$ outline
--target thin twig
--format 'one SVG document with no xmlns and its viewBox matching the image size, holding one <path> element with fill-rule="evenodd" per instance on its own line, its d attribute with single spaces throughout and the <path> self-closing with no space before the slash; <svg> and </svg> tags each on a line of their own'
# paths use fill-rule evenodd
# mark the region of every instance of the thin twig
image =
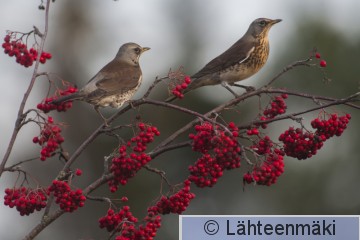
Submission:
<svg viewBox="0 0 360 240">
<path fill-rule="evenodd" d="M 85 195 L 87 199 L 95 201 L 108 202 L 106 203 L 112 204 L 112 201 L 108 198 L 104 197 L 100 197 L 96 196 Z"/>
<path fill-rule="evenodd" d="M 0 165 L 0 178 L 4 170 L 5 166 L 8 160 L 14 145 L 15 141 L 20 130 L 22 125 L 21 124 L 25 118 L 24 111 L 25 105 L 32 90 L 35 83 L 36 77 L 37 79 L 37 74 L 40 63 L 40 59 L 44 46 L 46 38 L 48 31 L 48 23 L 49 9 L 50 1 L 48 0 L 47 3 L 45 15 L 45 24 L 44 31 L 41 37 L 41 41 L 37 58 L 36 60 L 34 69 L 32 77 L 29 85 L 24 95 L 19 108 L 12 135 L 6 151 L 2 161 Z"/>
<path fill-rule="evenodd" d="M 24 163 L 30 162 L 36 160 L 40 159 L 38 158 L 40 157 L 36 157 L 34 158 L 33 158 L 21 161 L 17 163 L 5 168 L 4 171 L 9 171 Z"/>
<path fill-rule="evenodd" d="M 229 133 L 231 133 L 228 129 L 227 127 L 220 123 L 215 120 L 211 119 L 210 118 L 199 113 L 188 109 L 183 107 L 178 106 L 173 104 L 155 100 L 149 99 L 144 99 L 144 103 L 146 103 L 158 106 L 162 106 L 168 108 L 174 109 L 197 117 L 204 120 L 212 123 L 221 127 L 226 131 Z"/>
<path fill-rule="evenodd" d="M 183 142 L 166 146 L 161 148 L 156 151 L 152 151 L 149 153 L 147 154 L 152 158 L 154 158 L 162 154 L 163 153 L 176 149 L 191 146 L 192 141 L 186 141 L 184 142 Z"/>
<path fill-rule="evenodd" d="M 264 88 L 268 88 L 271 85 L 284 74 L 289 71 L 298 66 L 312 66 L 307 62 L 309 62 L 313 59 L 311 58 L 307 58 L 309 59 L 301 60 L 297 61 L 287 66 L 280 72 L 269 81 L 264 87 Z"/>
<path fill-rule="evenodd" d="M 143 98 L 148 98 L 148 97 L 157 84 L 166 79 L 168 79 L 168 76 L 166 76 L 164 77 L 159 78 L 157 76 L 155 80 L 153 83 L 148 89 L 146 93 L 144 94 Z"/>
<path fill-rule="evenodd" d="M 349 105 L 347 103 L 360 95 L 360 93 L 356 93 L 344 99 L 338 99 L 321 97 L 318 98 L 324 100 L 332 102 L 325 104 L 311 108 L 306 110 L 280 116 L 271 119 L 265 120 L 258 120 L 238 126 L 239 129 L 246 129 L 252 126 L 261 124 L 265 124 L 281 120 L 288 119 L 294 119 L 295 116 L 303 115 L 303 114 L 315 111 L 321 109 L 327 108 L 331 106 L 343 104 Z M 302 97 L 307 98 L 312 98 L 309 96 L 302 95 Z"/>
<path fill-rule="evenodd" d="M 161 177 L 161 179 L 165 181 L 168 186 L 171 186 L 170 182 L 168 180 L 165 175 L 167 174 L 163 171 L 156 168 L 151 167 L 148 165 L 144 165 L 144 168 L 149 171 L 157 174 Z"/>
</svg>

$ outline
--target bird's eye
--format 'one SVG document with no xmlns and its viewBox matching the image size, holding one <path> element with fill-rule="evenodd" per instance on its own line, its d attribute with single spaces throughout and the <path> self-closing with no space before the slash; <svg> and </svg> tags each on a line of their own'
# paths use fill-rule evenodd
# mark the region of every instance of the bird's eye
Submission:
<svg viewBox="0 0 360 240">
<path fill-rule="evenodd" d="M 259 22 L 259 24 L 262 28 L 263 27 L 266 25 L 266 21 L 263 20 Z"/>
<path fill-rule="evenodd" d="M 135 53 L 139 54 L 141 52 L 140 48 L 136 48 L 134 49 Z"/>
</svg>

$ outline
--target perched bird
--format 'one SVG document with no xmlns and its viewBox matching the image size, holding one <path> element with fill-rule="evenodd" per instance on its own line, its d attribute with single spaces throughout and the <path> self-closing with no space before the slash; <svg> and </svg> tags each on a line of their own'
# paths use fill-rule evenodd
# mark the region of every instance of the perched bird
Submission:
<svg viewBox="0 0 360 240">
<path fill-rule="evenodd" d="M 270 29 L 273 25 L 283 20 L 279 19 L 274 20 L 265 18 L 259 18 L 252 22 L 244 36 L 235 43 L 227 50 L 204 66 L 201 70 L 196 73 L 191 77 L 192 81 L 190 85 L 184 91 L 184 93 L 203 86 L 221 84 L 225 87 L 232 93 L 237 96 L 228 85 L 233 85 L 246 88 L 248 90 L 251 88 L 234 83 L 245 79 L 255 74 L 263 67 L 267 60 L 269 53 L 269 45 L 268 34 Z"/>
<path fill-rule="evenodd" d="M 99 108 L 109 106 L 115 108 L 119 108 L 135 94 L 139 87 L 142 81 L 142 72 L 139 63 L 139 58 L 142 53 L 150 49 L 147 47 L 142 47 L 135 43 L 127 43 L 122 45 L 114 59 L 106 65 L 82 88 L 76 93 L 62 97 L 53 101 L 52 104 L 59 104 L 63 102 L 74 100 L 78 100 L 87 102 L 93 105 L 95 109 L 103 119 L 107 126 L 106 118 L 100 113 Z"/>
</svg>

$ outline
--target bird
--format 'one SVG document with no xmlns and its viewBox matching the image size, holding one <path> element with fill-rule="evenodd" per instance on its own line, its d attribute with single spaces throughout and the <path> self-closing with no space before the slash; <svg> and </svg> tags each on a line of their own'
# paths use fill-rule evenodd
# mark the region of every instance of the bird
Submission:
<svg viewBox="0 0 360 240">
<path fill-rule="evenodd" d="M 272 26 L 282 21 L 281 19 L 258 18 L 251 23 L 246 33 L 226 51 L 212 60 L 199 71 L 191 76 L 191 82 L 183 92 L 185 93 L 203 86 L 220 84 L 232 93 L 237 98 L 237 94 L 228 85 L 242 87 L 249 91 L 254 88 L 236 84 L 236 82 L 249 78 L 256 73 L 263 67 L 267 60 L 269 55 L 269 44 L 268 33 Z M 165 101 L 169 101 L 176 99 L 172 97 Z"/>
<path fill-rule="evenodd" d="M 107 119 L 103 116 L 99 110 L 100 107 L 105 107 L 109 106 L 115 108 L 120 108 L 125 102 L 129 101 L 139 88 L 142 81 L 142 72 L 139 63 L 139 59 L 143 52 L 148 51 L 150 47 L 142 47 L 135 43 L 130 42 L 122 45 L 118 51 L 114 59 L 106 65 L 77 92 L 70 95 L 64 96 L 52 101 L 52 103 L 57 105 L 63 102 L 71 101 L 75 100 L 84 101 L 93 105 L 95 110 L 101 117 L 104 120 L 105 126 L 108 126 Z"/>
</svg>

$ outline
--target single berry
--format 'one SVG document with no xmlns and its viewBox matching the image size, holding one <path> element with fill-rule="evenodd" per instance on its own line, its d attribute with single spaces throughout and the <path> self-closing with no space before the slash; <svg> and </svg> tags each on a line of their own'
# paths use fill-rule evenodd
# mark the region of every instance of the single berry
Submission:
<svg viewBox="0 0 360 240">
<path fill-rule="evenodd" d="M 321 60 L 320 63 L 321 68 L 322 67 L 326 67 L 327 65 L 326 61 L 325 60 Z"/>
<path fill-rule="evenodd" d="M 82 175 L 82 170 L 80 169 L 76 169 L 75 174 L 75 175 L 80 176 Z"/>
</svg>

